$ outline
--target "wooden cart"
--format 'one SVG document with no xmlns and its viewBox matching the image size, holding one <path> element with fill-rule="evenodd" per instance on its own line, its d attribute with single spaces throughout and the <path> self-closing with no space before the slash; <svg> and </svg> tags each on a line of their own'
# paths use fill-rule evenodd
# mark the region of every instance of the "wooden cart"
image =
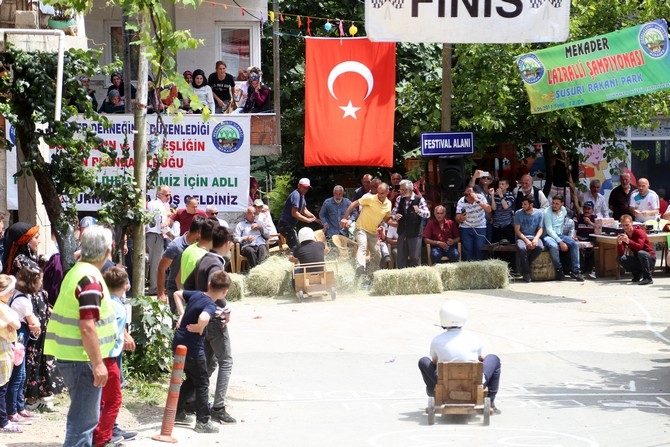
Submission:
<svg viewBox="0 0 670 447">
<path fill-rule="evenodd" d="M 489 391 L 482 386 L 483 372 L 483 362 L 449 362 L 438 364 L 438 380 L 435 390 L 435 397 L 430 397 L 427 410 L 429 426 L 435 424 L 435 414 L 483 414 L 483 425 L 488 426 L 490 422 L 491 408 L 490 399 L 487 395 Z"/>
<path fill-rule="evenodd" d="M 336 299 L 335 277 L 337 270 L 337 262 L 317 262 L 318 263 L 295 264 L 293 271 L 293 276 L 296 294 L 299 302 L 302 302 L 304 297 L 322 296 L 330 294 L 332 299 Z"/>
</svg>

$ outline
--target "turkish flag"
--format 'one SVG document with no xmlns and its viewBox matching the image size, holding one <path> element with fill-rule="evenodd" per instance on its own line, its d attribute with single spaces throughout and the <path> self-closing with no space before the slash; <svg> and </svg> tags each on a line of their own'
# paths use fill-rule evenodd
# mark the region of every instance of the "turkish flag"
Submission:
<svg viewBox="0 0 670 447">
<path fill-rule="evenodd" d="M 305 166 L 376 166 L 391 167 L 393 163 L 395 92 L 395 43 L 376 43 L 364 38 L 314 38 L 306 37 L 305 95 L 305 147 L 304 154 Z"/>
</svg>

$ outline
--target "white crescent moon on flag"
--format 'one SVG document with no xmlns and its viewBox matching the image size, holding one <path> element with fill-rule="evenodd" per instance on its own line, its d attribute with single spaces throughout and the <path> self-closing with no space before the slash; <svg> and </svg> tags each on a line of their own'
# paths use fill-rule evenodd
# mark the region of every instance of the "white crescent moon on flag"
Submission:
<svg viewBox="0 0 670 447">
<path fill-rule="evenodd" d="M 372 74 L 368 67 L 359 62 L 353 61 L 346 61 L 335 66 L 331 71 L 328 78 L 328 89 L 333 98 L 338 99 L 333 90 L 333 86 L 336 79 L 341 75 L 348 72 L 352 72 L 357 73 L 365 79 L 368 87 L 366 95 L 363 99 L 367 98 L 371 92 L 374 85 L 374 79 Z"/>
</svg>

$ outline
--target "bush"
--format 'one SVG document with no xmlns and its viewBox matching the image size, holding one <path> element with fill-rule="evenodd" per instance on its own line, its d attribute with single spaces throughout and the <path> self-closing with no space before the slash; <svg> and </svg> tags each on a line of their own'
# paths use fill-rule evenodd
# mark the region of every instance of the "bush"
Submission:
<svg viewBox="0 0 670 447">
<path fill-rule="evenodd" d="M 159 379 L 165 373 L 170 371 L 172 367 L 173 357 L 172 347 L 174 316 L 170 310 L 169 305 L 155 298 L 140 296 L 129 301 L 133 307 L 133 320 L 130 325 L 130 332 L 136 344 L 136 351 L 124 354 L 124 365 L 129 376 L 147 380 Z"/>
<path fill-rule="evenodd" d="M 295 188 L 291 174 L 282 174 L 274 177 L 274 187 L 267 195 L 269 202 L 269 207 L 271 215 L 278 219 L 282 214 L 286 199 Z"/>
</svg>

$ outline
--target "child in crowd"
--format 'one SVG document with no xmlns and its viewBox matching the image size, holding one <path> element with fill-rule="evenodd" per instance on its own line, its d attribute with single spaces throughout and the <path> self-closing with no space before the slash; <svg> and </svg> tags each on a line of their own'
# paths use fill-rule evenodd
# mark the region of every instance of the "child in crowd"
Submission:
<svg viewBox="0 0 670 447">
<path fill-rule="evenodd" d="M 93 433 L 93 444 L 97 447 L 112 447 L 125 439 L 123 435 L 113 435 L 114 424 L 122 403 L 121 380 L 121 361 L 124 350 L 134 351 L 135 344 L 126 327 L 127 315 L 124 302 L 125 296 L 130 286 L 128 275 L 125 269 L 116 265 L 105 270 L 103 277 L 108 288 L 114 308 L 117 325 L 117 340 L 108 357 L 103 360 L 108 371 L 108 380 L 102 391 L 100 407 L 100 419 Z"/>
<path fill-rule="evenodd" d="M 16 289 L 10 303 L 10 307 L 18 314 L 21 324 L 18 334 L 19 341 L 23 340 L 24 345 L 28 344 L 30 339 L 36 340 L 41 335 L 41 325 L 39 319 L 35 316 L 30 295 L 37 293 L 42 289 L 42 272 L 37 263 L 26 258 L 20 270 L 16 274 Z M 40 416 L 25 409 L 25 395 L 24 397 L 26 375 L 24 355 L 23 361 L 14 367 L 9 381 L 6 397 L 7 413 L 10 421 L 25 425 L 32 425 L 32 419 Z"/>
<path fill-rule="evenodd" d="M 9 307 L 8 302 L 14 291 L 16 281 L 14 277 L 2 274 L 0 274 L 0 433 L 20 433 L 22 430 L 18 424 L 8 420 L 5 399 L 13 366 L 13 361 L 14 357 L 12 343 L 17 341 L 17 331 L 21 326 L 18 314 Z"/>
<path fill-rule="evenodd" d="M 208 405 L 209 377 L 206 361 L 204 346 L 205 330 L 210 320 L 216 316 L 217 309 L 215 302 L 223 299 L 227 295 L 231 282 L 230 278 L 225 271 L 221 270 L 210 275 L 206 292 L 196 291 L 179 291 L 174 294 L 176 307 L 180 316 L 173 341 L 173 351 L 179 345 L 186 345 L 187 351 L 184 367 L 186 379 L 183 383 L 180 391 L 175 422 L 189 425 L 192 421 L 192 417 L 187 416 L 184 409 L 187 398 L 195 392 L 196 420 L 195 431 L 201 433 L 218 433 L 219 429 L 211 423 Z"/>
</svg>

